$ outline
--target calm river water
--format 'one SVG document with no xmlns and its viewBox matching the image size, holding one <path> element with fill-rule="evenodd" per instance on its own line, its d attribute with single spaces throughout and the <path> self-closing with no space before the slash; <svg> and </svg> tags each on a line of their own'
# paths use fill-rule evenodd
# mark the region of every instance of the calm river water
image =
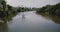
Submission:
<svg viewBox="0 0 60 32">
<path fill-rule="evenodd" d="M 8 24 L 1 25 L 0 28 L 0 32 L 60 32 L 60 24 L 59 24 L 55 22 L 50 18 L 45 17 L 41 15 L 38 15 L 34 12 L 36 11 L 30 11 L 28 12 L 23 12 L 19 13 L 14 17 L 13 18 Z"/>
</svg>

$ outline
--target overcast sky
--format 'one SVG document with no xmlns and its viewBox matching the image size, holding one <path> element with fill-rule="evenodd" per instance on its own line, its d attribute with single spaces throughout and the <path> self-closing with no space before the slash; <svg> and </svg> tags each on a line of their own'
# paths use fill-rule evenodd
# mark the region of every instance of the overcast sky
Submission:
<svg viewBox="0 0 60 32">
<path fill-rule="evenodd" d="M 48 4 L 52 4 L 53 5 L 60 2 L 60 0 L 7 0 L 7 4 L 9 4 L 15 7 L 19 6 L 28 7 L 40 7 L 44 6 Z"/>
</svg>

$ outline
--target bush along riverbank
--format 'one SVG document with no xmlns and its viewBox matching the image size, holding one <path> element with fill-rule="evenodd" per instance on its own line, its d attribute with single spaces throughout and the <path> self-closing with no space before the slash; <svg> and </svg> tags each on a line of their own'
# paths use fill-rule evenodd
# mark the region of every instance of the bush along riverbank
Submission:
<svg viewBox="0 0 60 32">
<path fill-rule="evenodd" d="M 40 7 L 38 11 L 36 11 L 36 13 L 46 15 L 52 15 L 58 17 L 60 17 L 60 3 L 59 3 L 55 5 L 47 5 L 41 8 Z"/>
</svg>

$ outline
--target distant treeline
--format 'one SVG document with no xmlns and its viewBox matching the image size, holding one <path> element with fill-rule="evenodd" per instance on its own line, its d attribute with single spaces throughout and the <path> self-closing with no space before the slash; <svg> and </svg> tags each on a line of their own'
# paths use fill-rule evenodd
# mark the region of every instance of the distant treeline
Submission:
<svg viewBox="0 0 60 32">
<path fill-rule="evenodd" d="M 47 5 L 43 7 L 38 9 L 37 12 L 37 13 L 41 14 L 45 14 L 52 15 L 60 17 L 60 3 L 59 3 L 55 5 Z"/>
</svg>

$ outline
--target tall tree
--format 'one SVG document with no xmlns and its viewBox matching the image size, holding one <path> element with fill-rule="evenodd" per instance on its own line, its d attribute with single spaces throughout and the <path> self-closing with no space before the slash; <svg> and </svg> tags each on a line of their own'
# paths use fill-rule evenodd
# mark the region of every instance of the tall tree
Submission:
<svg viewBox="0 0 60 32">
<path fill-rule="evenodd" d="M 6 2 L 4 1 L 2 1 L 3 9 L 3 11 L 6 11 Z"/>
</svg>

